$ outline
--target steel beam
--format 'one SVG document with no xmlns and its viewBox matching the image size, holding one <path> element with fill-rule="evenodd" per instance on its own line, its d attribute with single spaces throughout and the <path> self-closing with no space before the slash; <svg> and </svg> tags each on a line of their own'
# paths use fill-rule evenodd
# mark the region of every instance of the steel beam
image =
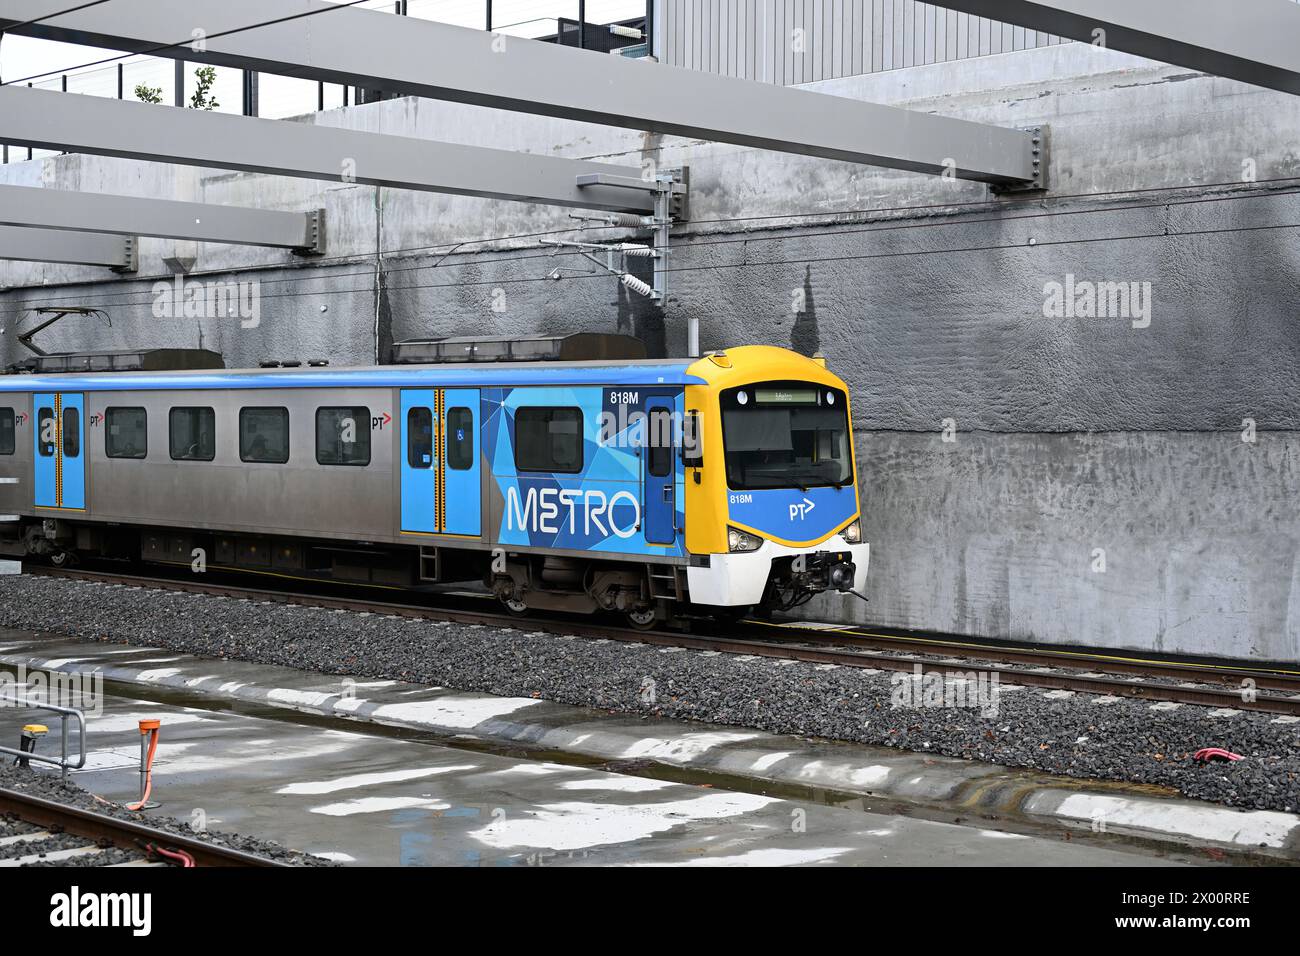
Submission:
<svg viewBox="0 0 1300 956">
<path fill-rule="evenodd" d="M 49 15 L 53 18 L 15 31 L 27 35 L 134 52 L 151 52 L 162 44 L 179 44 L 157 55 L 634 129 L 935 174 L 950 170 L 963 178 L 1010 185 L 1034 182 L 1032 142 L 1025 132 L 786 87 L 655 64 L 369 10 L 337 7 L 317 0 L 233 0 L 187 4 L 166 0 L 134 0 L 129 4 L 103 4 L 55 16 L 67 0 L 0 0 L 0 29 Z M 224 36 L 224 32 L 270 21 L 268 25 Z"/>
<path fill-rule="evenodd" d="M 1300 94 L 1300 5 L 1290 0 L 1033 0 L 931 0 L 941 6 L 1184 67 L 1288 93 Z"/>
<path fill-rule="evenodd" d="M 306 123 L 270 120 L 33 89 L 21 85 L 0 87 L 0 142 L 63 151 L 132 158 L 311 179 L 357 183 L 600 210 L 646 214 L 653 212 L 653 197 L 643 191 L 604 185 L 578 186 L 578 177 L 593 175 L 640 177 L 640 169 L 591 162 L 340 129 Z"/>
<path fill-rule="evenodd" d="M 0 184 L 0 225 L 136 236 L 146 236 L 293 249 L 302 253 L 323 254 L 322 212 L 294 213 L 185 202 Z"/>
<path fill-rule="evenodd" d="M 134 237 L 34 228 L 21 228 L 0 226 L 0 260 L 60 263 L 108 267 L 120 272 L 135 272 L 138 266 L 138 243 Z"/>
</svg>

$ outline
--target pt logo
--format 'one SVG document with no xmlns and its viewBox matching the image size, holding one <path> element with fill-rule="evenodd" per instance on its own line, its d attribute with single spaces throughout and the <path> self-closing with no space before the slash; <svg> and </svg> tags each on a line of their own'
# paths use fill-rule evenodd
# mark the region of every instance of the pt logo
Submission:
<svg viewBox="0 0 1300 956">
<path fill-rule="evenodd" d="M 815 503 L 805 497 L 801 503 L 794 503 L 789 506 L 789 516 L 790 520 L 802 520 L 815 509 Z"/>
<path fill-rule="evenodd" d="M 18 428 L 24 426 L 28 416 L 24 413 L 20 413 L 15 416 L 15 423 Z"/>
<path fill-rule="evenodd" d="M 98 427 L 103 420 L 103 415 L 96 414 L 89 417 L 89 423 L 91 427 Z"/>
<path fill-rule="evenodd" d="M 383 430 L 391 423 L 392 418 L 390 413 L 384 412 L 382 416 L 374 416 L 372 419 L 372 430 Z"/>
</svg>

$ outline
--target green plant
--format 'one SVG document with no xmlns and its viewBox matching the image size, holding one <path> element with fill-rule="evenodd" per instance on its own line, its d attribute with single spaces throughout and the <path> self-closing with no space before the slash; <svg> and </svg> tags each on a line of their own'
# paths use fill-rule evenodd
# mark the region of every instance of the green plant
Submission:
<svg viewBox="0 0 1300 956">
<path fill-rule="evenodd" d="M 213 66 L 204 66 L 195 69 L 196 87 L 189 104 L 190 108 L 211 111 L 221 106 L 211 92 L 216 80 L 216 72 Z"/>
<path fill-rule="evenodd" d="M 195 70 L 196 87 L 189 101 L 189 108 L 207 111 L 218 109 L 220 104 L 212 93 L 217 77 L 215 67 L 203 66 Z M 163 100 L 163 89 L 159 87 L 152 87 L 145 84 L 137 84 L 134 89 L 134 94 L 139 101 L 152 104 L 161 104 Z"/>
</svg>

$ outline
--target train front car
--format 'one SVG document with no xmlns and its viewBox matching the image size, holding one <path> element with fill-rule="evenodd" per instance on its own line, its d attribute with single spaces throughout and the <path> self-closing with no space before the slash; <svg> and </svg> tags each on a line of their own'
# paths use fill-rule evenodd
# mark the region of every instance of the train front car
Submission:
<svg viewBox="0 0 1300 956">
<path fill-rule="evenodd" d="M 733 610 L 789 610 L 826 591 L 864 595 L 871 547 L 863 541 L 848 392 L 845 383 L 818 362 L 783 349 L 750 345 L 709 356 L 693 364 L 688 371 L 709 384 L 685 388 L 688 446 L 684 451 L 687 549 L 692 556 L 687 573 L 691 603 L 700 606 Z M 692 434 L 700 435 L 697 447 L 690 447 Z"/>
</svg>

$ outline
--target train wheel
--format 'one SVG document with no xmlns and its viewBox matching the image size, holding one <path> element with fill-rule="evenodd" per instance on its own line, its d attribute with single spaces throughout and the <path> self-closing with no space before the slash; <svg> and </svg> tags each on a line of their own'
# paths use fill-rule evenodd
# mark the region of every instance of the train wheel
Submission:
<svg viewBox="0 0 1300 956">
<path fill-rule="evenodd" d="M 635 628 L 641 630 L 648 630 L 652 628 L 656 622 L 657 616 L 654 608 L 650 607 L 643 610 L 636 610 L 627 612 L 626 616 L 629 623 Z"/>
<path fill-rule="evenodd" d="M 70 552 L 64 551 L 56 551 L 49 555 L 49 559 L 51 564 L 56 567 L 61 568 L 65 567 L 72 563 L 72 556 Z"/>
<path fill-rule="evenodd" d="M 511 598 L 502 600 L 502 603 L 507 610 L 512 614 L 516 616 L 526 616 L 529 612 L 528 606 L 521 600 Z"/>
</svg>

